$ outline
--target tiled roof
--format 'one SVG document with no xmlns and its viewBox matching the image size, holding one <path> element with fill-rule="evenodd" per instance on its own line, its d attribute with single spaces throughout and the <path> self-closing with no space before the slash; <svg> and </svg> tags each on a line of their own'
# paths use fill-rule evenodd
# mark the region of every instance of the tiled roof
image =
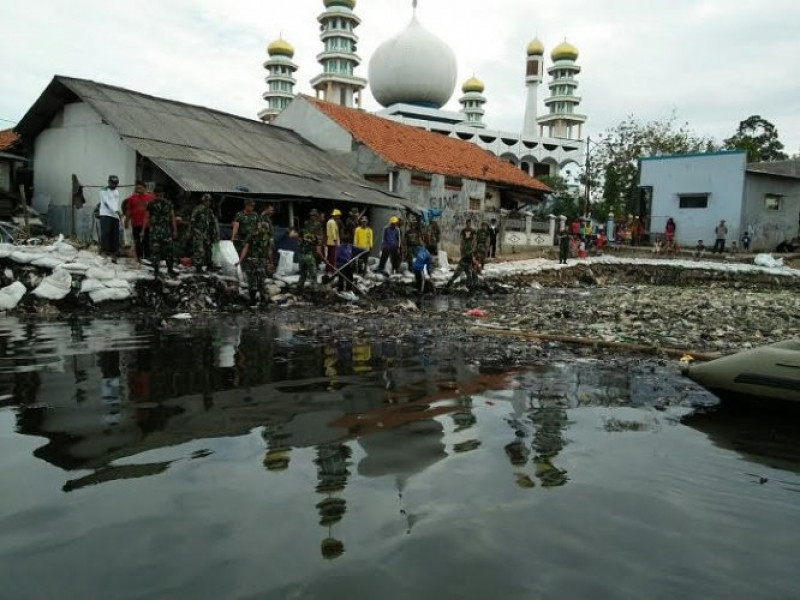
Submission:
<svg viewBox="0 0 800 600">
<path fill-rule="evenodd" d="M 459 177 L 545 192 L 551 191 L 547 186 L 508 163 L 472 143 L 428 131 L 354 109 L 344 107 L 310 97 L 303 97 L 352 134 L 356 140 L 365 145 L 385 160 L 399 167 L 417 170 L 428 173 Z"/>
<path fill-rule="evenodd" d="M 19 140 L 19 136 L 11 129 L 7 129 L 5 130 L 0 130 L 0 151 L 8 150 L 12 148 L 16 145 Z"/>
</svg>

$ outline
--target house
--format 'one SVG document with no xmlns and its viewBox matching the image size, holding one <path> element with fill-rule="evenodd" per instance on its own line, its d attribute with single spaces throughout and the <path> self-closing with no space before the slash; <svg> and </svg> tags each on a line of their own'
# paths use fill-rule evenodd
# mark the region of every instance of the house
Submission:
<svg viewBox="0 0 800 600">
<path fill-rule="evenodd" d="M 701 239 L 708 245 L 714 241 L 714 228 L 724 218 L 728 227 L 728 242 L 739 242 L 746 231 L 750 234 L 752 250 L 773 250 L 780 242 L 797 237 L 800 220 L 800 161 L 747 164 L 744 151 L 723 151 L 711 153 L 648 157 L 640 159 L 639 185 L 642 192 L 644 221 L 653 235 L 664 231 L 666 220 L 672 216 L 676 224 L 676 239 L 681 246 L 693 246 Z"/>
<path fill-rule="evenodd" d="M 12 129 L 0 130 L 0 219 L 9 219 L 13 215 L 14 206 L 19 198 L 18 185 L 25 185 L 26 179 L 20 172 L 26 162 L 26 158 L 20 155 L 22 149 L 19 137 Z"/>
<path fill-rule="evenodd" d="M 53 232 L 76 233 L 86 238 L 93 227 L 92 210 L 97 203 L 95 191 L 106 183 L 109 173 L 119 176 L 124 196 L 139 179 L 150 185 L 164 183 L 180 209 L 190 207 L 200 193 L 209 192 L 221 198 L 222 221 L 230 220 L 247 197 L 278 202 L 278 225 L 296 224 L 298 213 L 313 206 L 324 209 L 356 203 L 360 206 L 377 206 L 392 210 L 414 209 L 413 205 L 398 195 L 368 184 L 342 161 L 316 147 L 292 131 L 215 110 L 86 80 L 56 76 L 16 127 L 34 160 L 34 206 L 47 214 Z M 86 207 L 73 207 L 73 174 L 84 189 Z"/>
<path fill-rule="evenodd" d="M 500 217 L 502 211 L 513 211 L 523 206 L 539 203 L 550 190 L 547 186 L 505 161 L 469 142 L 428 131 L 359 110 L 300 95 L 273 121 L 277 125 L 291 129 L 321 148 L 347 158 L 351 167 L 369 182 L 391 192 L 410 199 L 420 207 L 442 210 L 441 221 L 446 249 L 451 250 L 458 244 L 458 234 L 466 219 L 471 218 L 475 221 Z M 552 234 L 542 236 L 546 246 L 552 243 Z"/>
</svg>

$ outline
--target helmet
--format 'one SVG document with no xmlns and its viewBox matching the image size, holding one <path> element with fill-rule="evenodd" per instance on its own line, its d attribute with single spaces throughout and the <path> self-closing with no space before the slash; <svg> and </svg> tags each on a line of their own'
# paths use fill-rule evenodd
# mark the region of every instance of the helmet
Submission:
<svg viewBox="0 0 800 600">
<path fill-rule="evenodd" d="M 395 224 L 399 223 L 399 218 L 395 216 L 392 216 L 389 220 L 390 223 Z"/>
<path fill-rule="evenodd" d="M 333 217 L 342 215 L 341 211 L 337 209 L 334 209 L 331 214 Z"/>
</svg>

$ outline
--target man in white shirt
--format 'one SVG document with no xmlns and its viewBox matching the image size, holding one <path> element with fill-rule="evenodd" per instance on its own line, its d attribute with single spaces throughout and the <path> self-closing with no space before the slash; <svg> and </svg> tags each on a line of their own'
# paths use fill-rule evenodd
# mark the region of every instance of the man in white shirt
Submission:
<svg viewBox="0 0 800 600">
<path fill-rule="evenodd" d="M 118 187 L 120 179 L 115 175 L 110 175 L 108 179 L 108 186 L 100 190 L 99 195 L 100 246 L 100 253 L 111 256 L 112 261 L 116 263 L 119 249 L 119 224 L 121 204 Z"/>
</svg>

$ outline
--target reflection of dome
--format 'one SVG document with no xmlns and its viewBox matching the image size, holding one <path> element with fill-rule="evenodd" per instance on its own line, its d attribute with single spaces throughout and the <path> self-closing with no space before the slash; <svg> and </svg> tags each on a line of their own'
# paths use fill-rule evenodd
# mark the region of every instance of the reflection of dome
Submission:
<svg viewBox="0 0 800 600">
<path fill-rule="evenodd" d="M 545 50 L 543 43 L 537 38 L 536 38 L 530 42 L 527 48 L 527 55 L 530 56 L 539 55 L 543 55 Z"/>
<path fill-rule="evenodd" d="M 456 85 L 457 75 L 457 66 L 455 54 L 447 44 L 422 26 L 415 17 L 403 32 L 383 43 L 374 53 L 369 63 L 369 78 L 371 91 L 376 100 L 385 107 L 398 103 L 406 103 L 435 108 L 440 108 L 450 100 Z"/>
<path fill-rule="evenodd" d="M 564 41 L 553 49 L 551 55 L 552 61 L 563 60 L 577 60 L 579 53 L 576 47 L 566 41 Z"/>
<path fill-rule="evenodd" d="M 352 10 L 356 7 L 356 0 L 324 0 L 324 4 L 326 8 L 330 8 L 335 6 L 339 6 L 348 8 Z"/>
<path fill-rule="evenodd" d="M 267 51 L 270 56 L 281 55 L 291 58 L 294 56 L 294 47 L 286 41 L 282 39 L 278 39 L 269 44 Z"/>
<path fill-rule="evenodd" d="M 485 85 L 481 81 L 474 77 L 472 77 L 463 83 L 462 87 L 462 91 L 465 93 L 473 92 L 482 93 L 485 89 Z"/>
</svg>

